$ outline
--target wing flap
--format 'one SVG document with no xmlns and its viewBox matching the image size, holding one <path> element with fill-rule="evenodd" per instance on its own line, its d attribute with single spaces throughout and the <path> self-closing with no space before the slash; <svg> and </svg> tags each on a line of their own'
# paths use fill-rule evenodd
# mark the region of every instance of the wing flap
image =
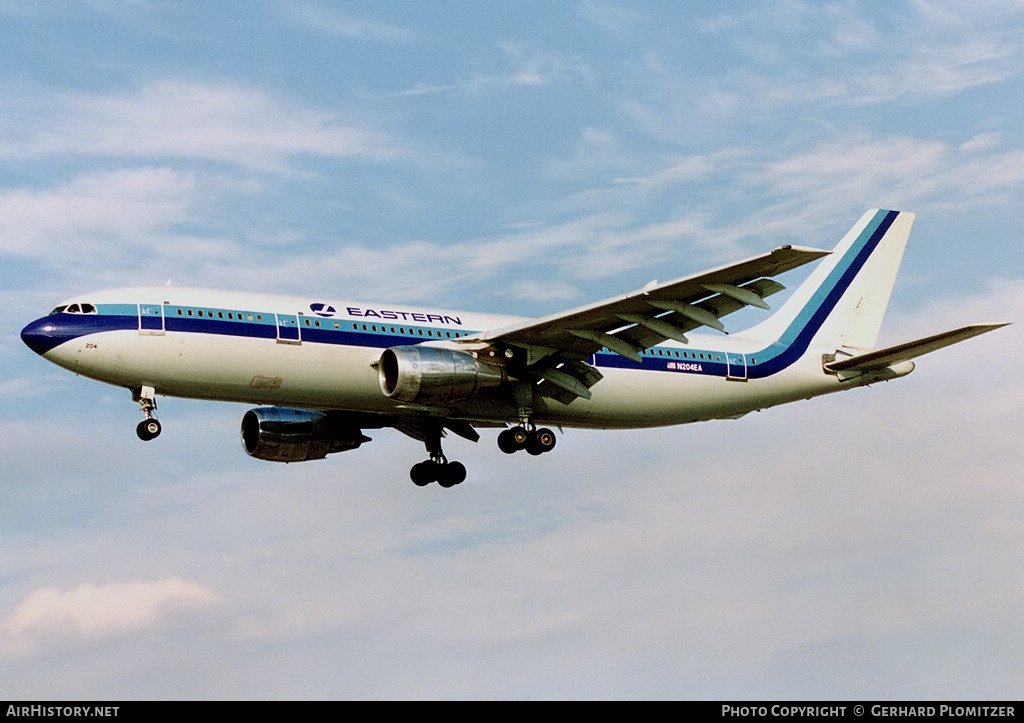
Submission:
<svg viewBox="0 0 1024 723">
<path fill-rule="evenodd" d="M 654 318 L 660 322 L 665 322 L 684 334 L 692 330 L 705 326 L 726 333 L 725 328 L 720 319 L 743 308 L 748 305 L 733 297 L 717 293 L 695 304 L 676 301 L 649 301 L 648 319 L 655 314 L 663 314 Z M 616 335 L 641 348 L 647 348 L 661 343 L 670 338 L 680 340 L 670 334 L 660 333 L 641 322 L 636 322 L 638 326 L 620 331 Z M 784 286 L 770 278 L 762 278 L 739 287 L 762 299 L 784 290 Z M 674 312 L 669 314 L 664 314 L 665 310 Z"/>
<path fill-rule="evenodd" d="M 581 361 L 571 360 L 556 368 L 550 367 L 538 370 L 537 374 L 541 380 L 537 387 L 537 392 L 567 405 L 578 398 L 591 399 L 590 388 L 604 377 L 597 369 Z"/>
<path fill-rule="evenodd" d="M 633 349 L 643 350 L 670 337 L 644 325 L 624 321 L 621 315 L 637 315 L 649 318 L 657 318 L 682 332 L 705 325 L 722 328 L 718 318 L 751 304 L 763 307 L 763 298 L 784 288 L 769 278 L 821 258 L 831 252 L 804 247 L 784 246 L 743 261 L 660 284 L 652 283 L 637 291 L 558 314 L 491 331 L 469 340 L 536 348 L 549 348 L 570 358 L 585 359 L 604 346 L 635 360 Z M 605 343 L 608 336 L 614 337 L 613 346 Z"/>
</svg>

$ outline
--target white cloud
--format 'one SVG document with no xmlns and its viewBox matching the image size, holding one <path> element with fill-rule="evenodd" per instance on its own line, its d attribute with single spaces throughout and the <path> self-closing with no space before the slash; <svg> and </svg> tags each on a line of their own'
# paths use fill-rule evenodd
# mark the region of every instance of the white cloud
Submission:
<svg viewBox="0 0 1024 723">
<path fill-rule="evenodd" d="M 818 146 L 780 161 L 767 161 L 748 175 L 747 179 L 765 187 L 826 203 L 828 198 L 847 199 L 874 199 L 872 203 L 897 207 L 920 203 L 928 198 L 932 203 L 952 200 L 986 204 L 1004 200 L 997 192 L 1015 193 L 1024 177 L 1024 151 L 991 147 L 987 151 L 975 144 L 960 149 L 943 141 L 928 141 L 910 137 L 882 138 L 846 138 Z"/>
<path fill-rule="evenodd" d="M 380 131 L 345 123 L 334 113 L 306 107 L 293 107 L 266 91 L 230 83 L 207 84 L 177 80 L 161 80 L 147 84 L 136 92 L 99 94 L 75 93 L 45 100 L 30 125 L 20 121 L 0 146 L 0 157 L 20 159 L 61 154 L 122 157 L 199 159 L 259 168 L 274 167 L 293 156 L 318 156 L 339 158 L 394 159 L 404 151 Z"/>
<path fill-rule="evenodd" d="M 690 214 L 664 221 L 641 223 L 627 214 L 593 213 L 570 221 L 454 243 L 414 241 L 382 247 L 353 244 L 315 256 L 293 255 L 273 266 L 236 259 L 225 265 L 213 264 L 205 269 L 209 275 L 232 279 L 236 283 L 285 290 L 292 280 L 301 278 L 306 288 L 345 288 L 352 298 L 387 298 L 415 301 L 443 299 L 457 293 L 464 297 L 483 287 L 491 297 L 546 299 L 567 299 L 577 295 L 573 283 L 604 279 L 640 268 L 662 256 L 667 247 L 683 243 L 716 258 L 738 252 L 734 237 L 707 227 L 701 214 Z M 672 269 L 670 275 L 680 275 L 693 268 Z M 608 295 L 628 289 L 605 290 Z"/>
<path fill-rule="evenodd" d="M 868 14 L 862 6 L 846 2 L 820 3 L 789 2 L 767 4 L 743 14 L 714 16 L 698 23 L 703 32 L 723 36 L 721 41 L 738 61 L 719 65 L 722 55 L 711 56 L 705 80 L 679 79 L 671 63 L 647 61 L 643 69 L 647 94 L 633 97 L 624 105 L 641 126 L 659 138 L 672 138 L 678 129 L 693 123 L 692 110 L 696 105 L 708 122 L 761 120 L 789 113 L 811 114 L 820 118 L 830 111 L 883 104 L 933 101 L 1021 77 L 1022 55 L 1018 38 L 1021 9 L 1015 2 L 985 4 L 984 9 L 947 3 L 919 3 L 908 11 Z"/>
<path fill-rule="evenodd" d="M 140 581 L 100 584 L 87 583 L 71 589 L 41 588 L 31 593 L 0 625 L 0 657 L 15 657 L 34 653 L 41 647 L 58 640 L 92 639 L 135 632 L 158 625 L 177 613 L 197 610 L 216 603 L 219 596 L 198 583 L 174 577 L 147 582 Z"/>
<path fill-rule="evenodd" d="M 389 93 L 388 97 L 409 97 L 453 93 L 478 94 L 486 91 L 545 87 L 593 77 L 590 65 L 579 58 L 546 49 L 538 49 L 528 45 L 507 42 L 498 44 L 501 55 L 496 61 L 489 57 L 475 64 L 473 72 L 453 82 L 444 84 L 419 83 L 412 88 Z"/>
<path fill-rule="evenodd" d="M 723 172 L 728 173 L 742 167 L 749 152 L 733 149 L 727 149 L 710 153 L 684 156 L 673 156 L 665 160 L 666 166 L 643 176 L 617 178 L 614 183 L 625 184 L 636 184 L 646 191 L 663 187 L 700 181 L 714 174 Z"/>
<path fill-rule="evenodd" d="M 189 217 L 199 185 L 195 175 L 165 168 L 146 167 L 84 174 L 52 190 L 10 190 L 0 193 L 0 252 L 29 257 L 44 257 L 58 249 L 80 260 L 90 252 L 99 252 L 102 259 L 109 260 L 109 253 L 103 253 L 98 247 L 112 238 L 132 246 L 146 245 L 154 232 Z"/>
<path fill-rule="evenodd" d="M 940 50 L 919 52 L 911 57 L 894 59 L 877 67 L 845 67 L 836 72 L 809 75 L 799 62 L 789 73 L 778 70 L 770 74 L 750 69 L 741 70 L 713 83 L 698 101 L 703 110 L 720 116 L 745 115 L 751 113 L 781 112 L 789 108 L 826 105 L 849 106 L 873 105 L 911 98 L 926 99 L 957 94 L 981 86 L 993 85 L 1020 75 L 1021 49 L 1008 42 L 982 39 L 976 41 L 942 46 Z"/>
<path fill-rule="evenodd" d="M 619 35 L 628 34 L 644 21 L 645 17 L 635 9 L 621 4 L 609 2 L 599 2 L 595 0 L 583 0 L 578 9 L 578 13 L 590 22 L 609 32 Z"/>
<path fill-rule="evenodd" d="M 391 42 L 407 42 L 415 38 L 415 33 L 411 30 L 378 20 L 364 17 L 355 17 L 339 12 L 334 9 L 328 10 L 309 3 L 299 3 L 294 5 L 289 3 L 285 15 L 302 28 L 340 37 Z"/>
</svg>

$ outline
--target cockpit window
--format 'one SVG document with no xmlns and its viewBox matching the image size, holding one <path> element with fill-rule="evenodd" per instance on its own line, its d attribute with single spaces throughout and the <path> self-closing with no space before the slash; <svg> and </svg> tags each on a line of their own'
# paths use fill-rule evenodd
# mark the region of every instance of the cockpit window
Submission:
<svg viewBox="0 0 1024 723">
<path fill-rule="evenodd" d="M 97 313 L 97 308 L 92 304 L 86 303 L 76 304 L 64 307 L 57 307 L 52 313 L 70 313 L 75 314 L 80 313 L 93 314 Z"/>
</svg>

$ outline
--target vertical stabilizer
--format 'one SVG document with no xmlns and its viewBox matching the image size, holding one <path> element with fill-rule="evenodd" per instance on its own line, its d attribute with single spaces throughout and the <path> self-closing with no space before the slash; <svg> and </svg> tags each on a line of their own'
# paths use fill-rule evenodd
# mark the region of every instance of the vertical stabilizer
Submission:
<svg viewBox="0 0 1024 723">
<path fill-rule="evenodd" d="M 862 217 L 776 314 L 744 335 L 806 349 L 808 345 L 844 348 L 859 352 L 874 348 L 915 214 L 888 210 L 870 210 Z"/>
</svg>

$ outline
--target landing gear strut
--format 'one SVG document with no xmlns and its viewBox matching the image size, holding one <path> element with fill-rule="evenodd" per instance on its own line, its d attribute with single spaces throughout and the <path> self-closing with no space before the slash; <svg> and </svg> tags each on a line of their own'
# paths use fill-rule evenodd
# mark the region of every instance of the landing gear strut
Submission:
<svg viewBox="0 0 1024 723">
<path fill-rule="evenodd" d="M 133 390 L 133 400 L 139 403 L 146 418 L 137 425 L 136 431 L 139 438 L 144 441 L 149 441 L 159 436 L 162 429 L 160 422 L 155 418 L 154 413 L 157 408 L 155 394 L 155 390 L 151 387 L 143 387 L 138 390 Z"/>
<path fill-rule="evenodd" d="M 441 442 L 441 426 L 429 429 L 424 440 L 430 458 L 413 466 L 410 471 L 410 477 L 416 486 L 424 486 L 436 481 L 442 488 L 449 488 L 461 483 L 466 479 L 467 473 L 465 466 L 459 462 L 449 462 L 442 451 Z"/>
</svg>

